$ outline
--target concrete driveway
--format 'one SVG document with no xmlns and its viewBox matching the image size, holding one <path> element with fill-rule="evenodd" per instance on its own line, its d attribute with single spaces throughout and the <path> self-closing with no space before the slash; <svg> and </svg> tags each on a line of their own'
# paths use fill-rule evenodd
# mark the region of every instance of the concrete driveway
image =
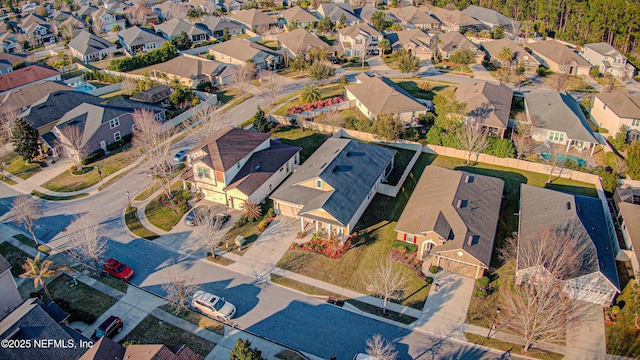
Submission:
<svg viewBox="0 0 640 360">
<path fill-rule="evenodd" d="M 474 79 L 478 80 L 482 80 L 492 82 L 498 82 L 498 80 L 491 75 L 481 64 L 471 64 L 469 66 L 472 71 L 474 75 Z"/>
<path fill-rule="evenodd" d="M 582 316 L 578 322 L 567 328 L 567 336 L 566 343 L 567 351 L 565 359 L 601 359 L 605 357 L 606 351 L 605 328 L 603 310 L 602 306 L 596 304 L 581 302 L 582 308 L 580 310 L 585 312 L 585 316 Z"/>
</svg>

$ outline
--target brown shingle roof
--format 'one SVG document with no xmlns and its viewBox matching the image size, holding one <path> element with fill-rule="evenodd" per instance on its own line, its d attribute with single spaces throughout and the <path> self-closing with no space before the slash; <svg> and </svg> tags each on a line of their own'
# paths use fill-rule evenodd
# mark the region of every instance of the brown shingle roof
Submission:
<svg viewBox="0 0 640 360">
<path fill-rule="evenodd" d="M 275 23 L 275 19 L 268 15 L 262 12 L 257 9 L 251 9 L 247 10 L 241 10 L 229 16 L 229 19 L 243 24 L 249 27 L 268 26 Z"/>
<path fill-rule="evenodd" d="M 617 115 L 622 118 L 631 118 L 635 119 L 640 118 L 640 94 L 638 93 L 631 94 L 625 89 L 616 88 L 615 90 L 609 93 L 599 93 L 595 95 Z"/>
<path fill-rule="evenodd" d="M 631 243 L 633 248 L 635 249 L 636 256 L 640 261 L 640 205 L 632 204 L 633 203 L 620 202 L 618 205 L 620 209 L 620 213 L 624 219 L 627 230 L 629 234 Z"/>
<path fill-rule="evenodd" d="M 6 91 L 12 89 L 34 82 L 48 78 L 60 74 L 58 71 L 36 65 L 32 65 L 27 67 L 16 70 L 4 75 L 0 75 L 0 92 Z"/>
<path fill-rule="evenodd" d="M 221 130 L 211 138 L 206 140 L 189 152 L 191 154 L 202 149 L 207 155 L 201 160 L 215 170 L 220 171 L 225 171 L 229 169 L 237 163 L 243 158 L 254 151 L 257 147 L 270 137 L 268 134 L 241 129 L 228 126 Z"/>
<path fill-rule="evenodd" d="M 390 12 L 398 18 L 408 23 L 416 25 L 429 24 L 440 24 L 440 21 L 433 16 L 422 10 L 414 6 L 408 6 L 404 7 L 399 7 L 394 9 L 390 9 Z"/>
<path fill-rule="evenodd" d="M 375 116 L 386 114 L 394 114 L 412 111 L 425 111 L 427 108 L 412 97 L 397 85 L 387 79 L 377 76 L 370 77 L 365 75 L 357 77 L 360 83 L 352 84 L 347 86 L 346 90 L 352 94 Z"/>
<path fill-rule="evenodd" d="M 498 40 L 490 41 L 482 43 L 482 47 L 488 52 L 491 57 L 495 59 L 499 59 L 498 54 L 500 50 L 504 47 L 510 48 L 514 56 L 514 61 L 521 61 L 538 64 L 538 61 L 526 52 L 522 47 L 518 46 L 515 42 L 508 38 L 504 38 Z"/>
<path fill-rule="evenodd" d="M 320 39 L 315 35 L 303 29 L 299 28 L 289 32 L 280 34 L 276 36 L 280 43 L 295 54 L 301 54 L 312 48 L 328 49 L 330 46 Z"/>
<path fill-rule="evenodd" d="M 297 6 L 287 9 L 282 12 L 282 16 L 285 18 L 288 23 L 293 23 L 291 22 L 297 21 L 301 23 L 314 22 L 319 22 L 320 20 L 307 11 Z"/>
<path fill-rule="evenodd" d="M 10 91 L 2 95 L 0 102 L 0 109 L 22 109 L 33 104 L 33 103 L 54 92 L 60 90 L 71 90 L 71 88 L 60 82 L 54 81 L 43 81 Z"/>
<path fill-rule="evenodd" d="M 530 43 L 525 46 L 536 53 L 560 65 L 574 61 L 580 66 L 591 66 L 588 62 L 567 46 L 555 40 L 551 39 L 551 40 L 542 41 L 535 43 Z"/>
<path fill-rule="evenodd" d="M 507 128 L 513 95 L 513 90 L 503 83 L 497 84 L 480 81 L 475 82 L 461 83 L 455 92 L 455 96 L 458 101 L 466 104 L 467 114 L 485 125 L 506 129 Z"/>
</svg>

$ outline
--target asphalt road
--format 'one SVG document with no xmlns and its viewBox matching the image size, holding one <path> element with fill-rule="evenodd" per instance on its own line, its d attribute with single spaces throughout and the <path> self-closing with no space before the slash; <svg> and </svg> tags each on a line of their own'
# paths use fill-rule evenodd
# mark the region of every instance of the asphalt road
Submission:
<svg viewBox="0 0 640 360">
<path fill-rule="evenodd" d="M 497 352 L 490 352 L 458 342 L 409 330 L 365 317 L 328 305 L 321 301 L 273 284 L 256 282 L 253 278 L 200 259 L 195 259 L 147 240 L 134 238 L 124 227 L 123 213 L 127 203 L 126 190 L 135 195 L 150 185 L 144 170 L 146 166 L 142 165 L 96 195 L 69 201 L 54 202 L 39 200 L 43 204 L 44 216 L 37 221 L 36 234 L 42 241 L 57 244 L 65 244 L 67 233 L 63 231 L 76 217 L 89 214 L 99 221 L 104 235 L 108 240 L 108 257 L 118 258 L 133 268 L 136 273 L 131 283 L 163 296 L 161 286 L 169 272 L 176 270 L 200 284 L 204 290 L 221 295 L 238 308 L 237 318 L 233 320 L 239 327 L 311 354 L 325 358 L 335 356 L 339 359 L 351 359 L 356 353 L 365 351 L 365 340 L 378 333 L 395 344 L 401 359 L 498 359 L 504 354 Z M 230 111 L 225 123 L 237 125 L 244 121 L 254 113 L 257 106 L 266 106 L 271 100 L 265 95 L 252 97 Z M 5 183 L 0 183 L 0 219 L 9 210 L 11 202 L 18 193 Z M 301 80 L 287 86 L 283 94 L 300 88 L 308 80 Z M 176 150 L 191 145 L 188 138 L 175 146 Z"/>
</svg>

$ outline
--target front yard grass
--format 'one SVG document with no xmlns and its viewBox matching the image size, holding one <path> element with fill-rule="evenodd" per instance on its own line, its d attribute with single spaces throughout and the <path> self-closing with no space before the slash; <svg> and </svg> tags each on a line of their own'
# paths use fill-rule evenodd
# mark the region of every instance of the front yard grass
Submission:
<svg viewBox="0 0 640 360">
<path fill-rule="evenodd" d="M 330 85 L 319 86 L 318 88 L 321 98 L 321 99 L 325 99 L 344 95 L 344 89 L 342 85 L 336 84 L 328 84 Z M 286 116 L 286 110 L 292 107 L 296 106 L 300 106 L 304 103 L 298 98 L 287 102 L 276 110 L 274 113 L 275 115 Z"/>
<path fill-rule="evenodd" d="M 101 170 L 103 179 L 125 167 L 132 163 L 135 159 L 133 152 L 129 151 L 132 145 L 128 144 L 116 150 L 109 155 L 93 163 L 86 165 L 94 168 L 92 170 L 82 175 L 73 175 L 70 171 L 66 171 L 41 185 L 46 189 L 59 192 L 69 192 L 82 190 L 92 186 L 100 182 L 100 176 L 95 166 L 102 166 Z"/>
<path fill-rule="evenodd" d="M 522 345 L 515 344 L 499 340 L 492 338 L 488 339 L 484 336 L 468 332 L 464 332 L 467 341 L 476 344 L 511 353 L 511 354 L 522 355 L 538 359 L 557 360 L 563 359 L 564 355 L 534 348 L 527 352 L 522 352 Z"/>
<path fill-rule="evenodd" d="M 30 177 L 41 170 L 41 166 L 37 163 L 28 163 L 19 155 L 15 152 L 11 152 L 5 156 L 2 160 L 5 164 L 4 165 L 4 170 L 24 180 L 28 179 Z"/>
<path fill-rule="evenodd" d="M 70 322 L 78 320 L 91 324 L 100 316 L 116 303 L 117 299 L 111 297 L 79 281 L 74 286 L 69 275 L 62 274 L 48 285 L 48 288 L 54 301 L 64 310 L 71 314 Z M 41 289 L 40 292 L 45 293 Z"/>
<path fill-rule="evenodd" d="M 159 228 L 165 231 L 169 231 L 181 220 L 184 213 L 178 213 L 171 208 L 162 204 L 160 200 L 162 197 L 167 195 L 163 192 L 151 201 L 145 208 L 145 214 L 150 223 Z M 182 187 L 182 183 L 178 181 L 171 185 L 171 192 Z M 175 196 L 181 196 L 179 194 Z"/>
<path fill-rule="evenodd" d="M 419 99 L 432 100 L 436 94 L 450 86 L 434 82 L 428 81 L 431 87 L 431 90 L 427 92 L 422 91 L 418 86 L 417 82 L 413 80 L 401 79 L 395 79 L 394 82 L 401 88 L 407 92 L 412 96 Z M 419 81 L 424 81 L 423 79 Z"/>
<path fill-rule="evenodd" d="M 605 326 L 605 330 L 607 349 L 606 353 L 635 358 L 640 358 L 640 331 L 634 324 L 635 316 L 632 310 L 633 306 L 633 300 L 631 295 L 633 286 L 639 279 L 631 279 L 620 294 L 616 299 L 617 304 L 624 303 L 623 307 L 619 305 L 621 309 L 617 316 L 617 320 L 613 325 Z M 637 339 L 634 341 L 629 341 L 633 339 Z"/>
<path fill-rule="evenodd" d="M 55 201 L 60 201 L 71 200 L 84 197 L 90 195 L 87 193 L 83 193 L 75 195 L 67 196 L 58 196 L 45 194 L 40 192 L 36 190 L 31 191 L 31 195 L 38 197 L 44 200 Z"/>
<path fill-rule="evenodd" d="M 275 283 L 285 287 L 293 289 L 308 295 L 314 296 L 325 297 L 333 297 L 337 299 L 343 300 L 347 300 L 347 298 L 343 296 L 320 288 L 285 277 L 281 276 L 271 273 L 270 275 L 272 283 Z"/>
<path fill-rule="evenodd" d="M 99 281 L 108 286 L 125 294 L 128 288 L 128 284 L 125 282 L 115 278 L 107 275 L 104 275 L 99 278 L 95 280 Z"/>
<path fill-rule="evenodd" d="M 271 133 L 273 138 L 279 138 L 282 143 L 284 144 L 301 147 L 300 156 L 300 162 L 303 163 L 309 157 L 326 141 L 327 137 L 319 132 L 310 129 L 306 130 L 298 128 L 284 126 L 276 129 Z"/>
<path fill-rule="evenodd" d="M 395 311 L 387 310 L 386 314 L 383 314 L 383 309 L 377 306 L 357 300 L 351 299 L 346 301 L 347 302 L 362 311 L 375 315 L 387 318 L 393 321 L 399 322 L 407 325 L 413 323 L 418 319 L 413 317 L 396 312 Z"/>
<path fill-rule="evenodd" d="M 195 352 L 204 357 L 208 355 L 214 348 L 216 344 L 191 333 L 183 330 L 175 326 L 160 320 L 151 315 L 148 315 L 126 336 L 122 339 L 120 343 L 127 343 L 179 345 L 185 345 Z"/>
<path fill-rule="evenodd" d="M 411 150 L 404 149 L 390 146 L 384 146 L 390 149 L 397 151 L 397 152 L 394 158 L 394 166 L 391 172 L 387 178 L 387 183 L 393 186 L 397 185 L 409 163 L 416 152 Z"/>
<path fill-rule="evenodd" d="M 202 315 L 195 312 L 182 309 L 176 314 L 169 304 L 166 304 L 159 307 L 159 309 L 188 321 L 200 327 L 214 332 L 221 335 L 224 335 L 224 324 Z"/>
<path fill-rule="evenodd" d="M 24 272 L 21 265 L 25 263 L 27 258 L 31 258 L 31 256 L 18 248 L 7 242 L 2 242 L 0 245 L 0 254 L 8 261 L 11 266 L 11 271 L 12 275 L 16 278 Z"/>
<path fill-rule="evenodd" d="M 139 220 L 136 214 L 137 208 L 135 207 L 127 207 L 125 215 L 125 224 L 130 231 L 136 236 L 149 240 L 153 240 L 159 238 L 159 235 L 144 227 Z"/>
</svg>

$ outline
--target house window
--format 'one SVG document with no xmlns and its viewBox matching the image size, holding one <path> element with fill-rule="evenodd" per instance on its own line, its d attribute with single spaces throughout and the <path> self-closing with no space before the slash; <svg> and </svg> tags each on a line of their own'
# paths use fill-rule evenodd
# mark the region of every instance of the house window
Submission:
<svg viewBox="0 0 640 360">
<path fill-rule="evenodd" d="M 356 39 L 355 44 L 357 45 L 361 45 L 362 43 L 362 39 Z"/>
<path fill-rule="evenodd" d="M 120 140 L 121 139 L 121 135 L 120 131 L 118 131 L 113 134 L 114 138 L 114 139 L 116 142 Z"/>
<path fill-rule="evenodd" d="M 637 127 L 635 126 L 640 126 L 640 119 L 633 119 L 632 122 L 632 126 Z"/>
<path fill-rule="evenodd" d="M 564 142 L 564 133 L 562 132 L 557 132 L 551 131 L 549 135 L 549 140 L 556 142 Z"/>
<path fill-rule="evenodd" d="M 110 128 L 112 129 L 119 126 L 120 125 L 119 118 L 117 118 L 109 121 Z"/>
<path fill-rule="evenodd" d="M 289 162 L 287 162 L 286 165 L 286 172 L 289 172 Z"/>
<path fill-rule="evenodd" d="M 321 188 L 319 189 L 323 188 L 323 181 L 321 180 L 316 180 L 315 184 L 317 188 Z"/>
<path fill-rule="evenodd" d="M 198 167 L 197 169 L 198 175 L 196 175 L 200 178 L 205 178 L 210 179 L 210 174 L 209 169 L 201 167 Z"/>
</svg>

